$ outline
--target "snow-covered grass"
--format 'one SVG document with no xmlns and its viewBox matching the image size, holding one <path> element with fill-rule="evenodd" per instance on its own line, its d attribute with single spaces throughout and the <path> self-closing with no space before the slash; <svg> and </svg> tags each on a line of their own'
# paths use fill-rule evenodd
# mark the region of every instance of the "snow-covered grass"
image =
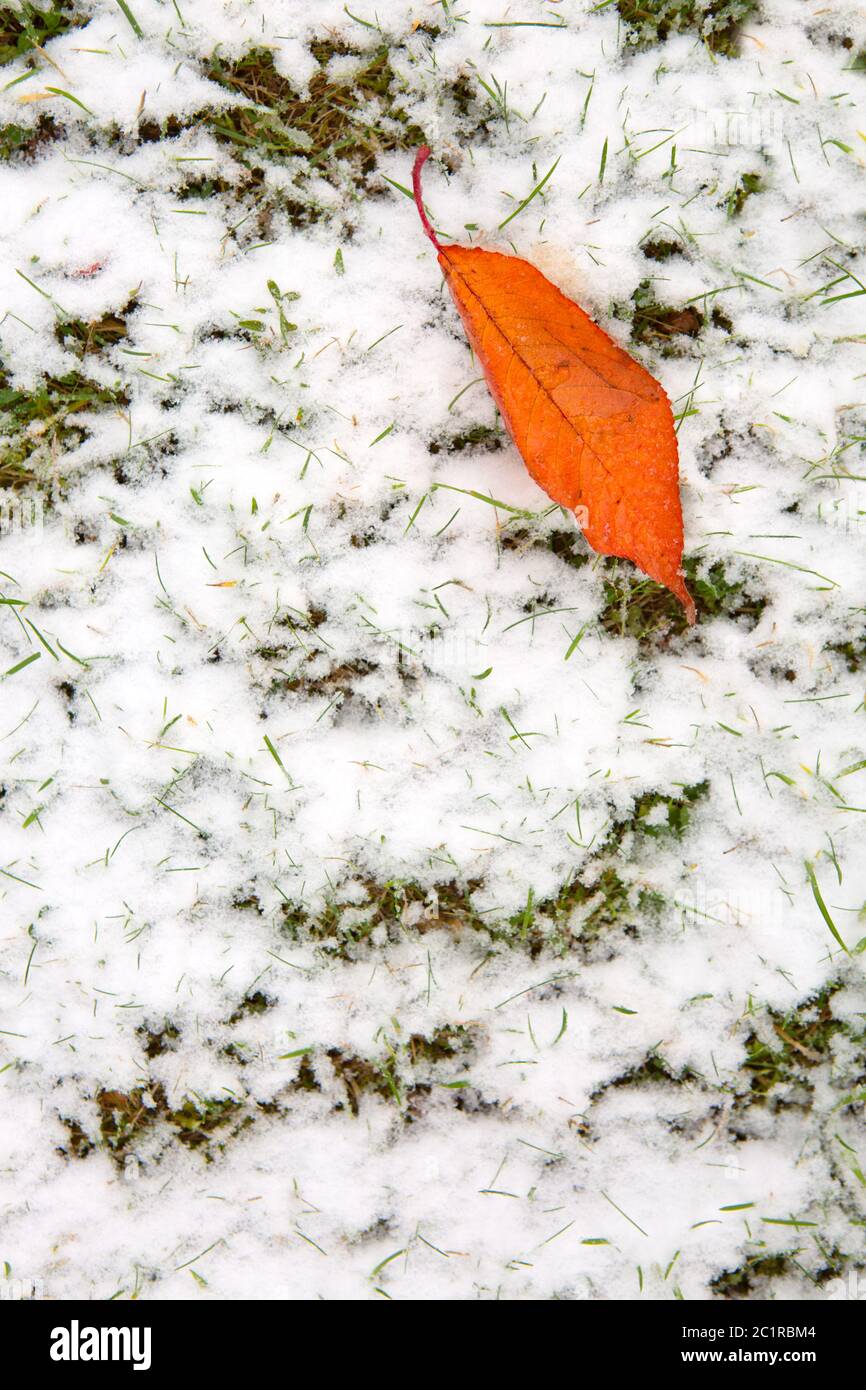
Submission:
<svg viewBox="0 0 866 1390">
<path fill-rule="evenodd" d="M 863 1263 L 864 1165 L 866 634 L 864 627 L 863 37 L 854 1 L 812 11 L 777 0 L 618 0 L 303 3 L 299 0 L 45 0 L 0 8 L 0 185 L 3 517 L 45 518 L 0 537 L 2 1243 L 7 1279 L 40 1279 L 52 1298 L 668 1298 L 845 1296 Z M 690 631 L 675 600 L 620 561 L 600 560 L 530 479 L 500 425 L 406 191 L 419 140 L 432 144 L 425 194 L 441 236 L 509 249 L 533 261 L 656 374 L 676 405 L 689 578 L 700 616 Z"/>
</svg>

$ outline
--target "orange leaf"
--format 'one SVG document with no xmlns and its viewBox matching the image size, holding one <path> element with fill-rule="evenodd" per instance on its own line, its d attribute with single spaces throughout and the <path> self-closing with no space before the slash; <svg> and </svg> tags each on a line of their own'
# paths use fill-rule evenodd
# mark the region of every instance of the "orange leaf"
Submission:
<svg viewBox="0 0 866 1390">
<path fill-rule="evenodd" d="M 667 586 L 682 603 L 691 624 L 696 610 L 684 582 L 682 569 L 683 529 L 678 480 L 678 451 L 671 406 L 662 386 L 536 268 L 519 258 L 477 248 L 441 246 L 423 208 L 420 177 L 430 149 L 420 148 L 413 171 L 414 196 L 424 229 L 437 249 L 439 263 L 500 413 L 532 477 L 554 501 L 575 512 L 588 542 L 597 552 L 629 558 L 653 579 Z"/>
</svg>

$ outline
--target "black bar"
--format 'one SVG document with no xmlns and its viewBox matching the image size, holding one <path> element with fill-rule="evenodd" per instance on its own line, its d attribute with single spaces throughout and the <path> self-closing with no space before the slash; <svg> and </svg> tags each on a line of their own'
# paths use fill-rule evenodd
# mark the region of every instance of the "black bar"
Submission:
<svg viewBox="0 0 866 1390">
<path fill-rule="evenodd" d="M 295 1362 L 294 1334 L 308 1333 L 299 1344 L 332 1375 L 345 1355 L 347 1372 L 357 1375 L 363 1363 L 360 1344 L 339 1312 L 344 1335 L 317 1344 L 315 1319 L 328 1311 L 318 1300 L 318 1313 L 281 1302 L 62 1302 L 36 1299 L 0 1302 L 0 1315 L 7 1345 L 26 1349 L 26 1364 L 57 1381 L 103 1373 L 188 1377 L 214 1385 L 236 1385 L 238 1376 L 248 1378 L 265 1359 L 275 1372 L 283 1353 Z M 577 1299 L 556 1328 L 561 1341 L 558 1360 L 570 1346 L 577 1379 L 590 1369 L 666 1376 L 676 1369 L 695 1379 L 712 1370 L 758 1369 L 767 1374 L 805 1368 L 826 1377 L 850 1366 L 862 1339 L 863 1317 L 859 1287 L 854 1285 L 799 1302 L 722 1300 L 593 1302 Z M 489 1380 L 491 1367 L 522 1335 L 512 1311 L 506 1333 L 497 1320 L 479 1328 L 477 1306 L 468 1342 L 478 1369 Z M 365 1343 L 382 1316 L 393 1331 L 401 1330 L 394 1305 L 386 1312 L 361 1311 Z M 448 1313 L 448 1336 L 465 1380 L 468 1368 L 458 1317 Z M 428 1333 L 445 1328 L 442 1312 L 430 1309 Z M 415 1320 L 405 1331 L 414 1339 L 424 1334 Z M 522 1355 L 532 1364 L 532 1341 L 525 1342 Z M 322 1324 L 333 1333 L 334 1322 Z"/>
</svg>

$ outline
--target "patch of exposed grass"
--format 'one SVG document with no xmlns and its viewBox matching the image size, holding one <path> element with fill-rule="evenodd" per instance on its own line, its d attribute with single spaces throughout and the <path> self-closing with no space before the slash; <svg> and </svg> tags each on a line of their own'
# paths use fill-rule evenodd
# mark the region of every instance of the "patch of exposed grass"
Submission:
<svg viewBox="0 0 866 1390">
<path fill-rule="evenodd" d="M 362 658 L 331 666 L 327 671 L 316 675 L 301 672 L 275 677 L 270 686 L 270 693 L 288 693 L 301 695 L 305 698 L 338 698 L 344 703 L 358 696 L 354 683 L 378 669 L 377 664 Z M 277 660 L 283 656 L 282 648 L 270 649 L 260 649 L 260 654 L 273 650 Z M 305 657 L 306 662 L 314 661 L 318 654 L 314 652 Z"/>
<path fill-rule="evenodd" d="M 450 125 L 453 120 L 455 130 L 461 138 L 459 142 L 462 148 L 473 148 L 489 139 L 491 124 L 502 115 L 502 110 L 490 102 L 489 95 L 480 85 L 478 76 L 471 77 L 467 72 L 461 72 L 455 77 L 444 83 L 441 92 L 441 98 L 448 109 L 443 119 L 443 124 Z M 443 155 L 443 162 L 448 166 L 450 162 L 446 151 Z"/>
<path fill-rule="evenodd" d="M 320 1092 L 322 1088 L 318 1080 L 312 1060 L 309 1053 L 304 1053 L 300 1060 L 297 1074 L 294 1080 L 290 1085 L 291 1090 L 299 1092 Z"/>
<path fill-rule="evenodd" d="M 96 1100 L 100 1116 L 100 1134 L 103 1143 L 113 1155 L 121 1157 L 133 1140 L 141 1136 L 167 1108 L 164 1092 L 157 1086 L 151 1094 L 140 1088 L 135 1088 L 129 1092 L 103 1089 L 97 1093 Z"/>
<path fill-rule="evenodd" d="M 866 628 L 860 632 L 847 639 L 829 643 L 825 649 L 834 652 L 843 659 L 849 672 L 855 673 L 861 671 L 866 663 Z"/>
<path fill-rule="evenodd" d="M 724 201 L 728 217 L 732 218 L 740 215 L 750 197 L 763 191 L 764 185 L 762 175 L 755 173 L 743 173 L 728 194 Z"/>
<path fill-rule="evenodd" d="M 86 1158 L 94 1150 L 94 1144 L 78 1121 L 61 1116 L 61 1122 L 67 1132 L 68 1137 L 63 1144 L 59 1146 L 58 1151 L 63 1157 L 81 1159 Z"/>
<path fill-rule="evenodd" d="M 431 454 L 464 452 L 470 450 L 480 452 L 494 452 L 502 449 L 508 438 L 501 429 L 479 424 L 453 433 L 441 435 L 428 443 L 428 450 Z"/>
<path fill-rule="evenodd" d="M 379 927 L 385 930 L 389 940 L 397 941 L 408 924 L 421 933 L 434 927 L 481 929 L 485 925 L 472 903 L 472 895 L 481 885 L 473 879 L 463 887 L 454 881 L 438 883 L 431 889 L 412 881 L 396 878 L 384 883 L 368 880 L 360 881 L 364 896 L 360 902 L 342 900 L 335 893 L 318 914 L 310 914 L 302 903 L 290 901 L 282 904 L 280 911 L 282 931 L 294 941 L 309 937 L 322 942 L 330 954 L 351 958 L 356 948 L 366 942 Z"/>
<path fill-rule="evenodd" d="M 159 1030 L 152 1030 L 143 1026 L 137 1030 L 145 1056 L 150 1060 L 167 1052 L 174 1050 L 174 1046 L 180 1037 L 180 1031 L 167 1020 Z"/>
<path fill-rule="evenodd" d="M 226 1021 L 232 1027 L 248 1017 L 261 1015 L 274 1006 L 274 1001 L 260 991 L 256 991 L 244 997 L 244 998 Z"/>
<path fill-rule="evenodd" d="M 202 200 L 207 200 L 226 193 L 241 193 L 228 180 L 216 175 L 200 175 L 199 177 L 187 176 L 176 190 L 175 196 L 179 202 Z"/>
<path fill-rule="evenodd" d="M 504 526 L 497 540 L 501 550 L 522 554 L 531 549 L 549 550 L 567 565 L 575 569 L 583 569 L 594 557 L 577 526 L 549 531 L 541 527 L 522 524 Z"/>
<path fill-rule="evenodd" d="M 492 939 L 513 948 L 522 947 L 534 958 L 546 950 L 560 956 L 575 952 L 585 954 L 614 929 L 620 929 L 630 936 L 638 936 L 641 923 L 657 916 L 660 900 L 622 874 L 627 860 L 617 863 L 614 857 L 615 844 L 610 843 L 590 863 L 589 871 L 569 878 L 553 897 L 534 902 L 530 892 L 525 908 L 511 917 L 505 925 L 487 922 L 486 928 Z"/>
<path fill-rule="evenodd" d="M 138 141 L 154 142 L 174 137 L 192 126 L 205 126 L 233 151 L 242 178 L 224 170 L 219 177 L 185 175 L 175 192 L 179 201 L 227 195 L 247 212 L 234 223 L 229 235 L 246 245 L 273 237 L 275 215 L 284 214 L 298 227 L 335 216 L 334 202 L 322 193 L 319 180 L 324 179 L 339 191 L 346 217 L 354 201 L 385 193 L 385 185 L 375 174 L 380 155 L 396 150 L 413 151 L 426 137 L 405 111 L 412 89 L 396 69 L 395 51 L 408 56 L 412 65 L 423 61 L 418 44 L 429 46 L 437 32 L 434 27 L 419 25 L 403 40 L 365 50 L 328 36 L 309 45 L 319 67 L 304 91 L 279 71 L 271 50 L 255 46 L 233 62 L 215 52 L 203 66 L 209 78 L 249 102 L 218 112 L 204 108 L 192 120 L 172 116 L 161 122 L 145 117 L 138 123 Z M 441 79 L 437 87 L 440 104 L 450 107 L 462 133 L 483 135 L 486 126 L 467 77 L 454 84 Z M 287 191 L 282 173 L 271 188 L 268 163 L 289 165 L 292 182 Z M 341 72 L 331 65 L 331 59 L 346 59 L 349 66 Z M 445 153 L 442 160 L 453 167 L 456 159 Z"/>
<path fill-rule="evenodd" d="M 88 430 L 78 418 L 82 413 L 122 407 L 129 403 L 126 394 L 118 385 L 113 388 L 102 387 L 76 370 L 59 378 L 45 377 L 34 390 L 26 391 L 11 386 L 7 375 L 0 365 L 0 487 L 7 488 L 42 482 L 48 469 L 56 470 L 61 480 L 63 472 L 58 460 L 64 451 L 78 447 L 88 437 Z"/>
<path fill-rule="evenodd" d="M 180 135 L 186 127 L 182 119 L 174 115 L 170 115 L 161 122 L 142 117 L 139 121 L 137 127 L 137 138 L 140 143 L 155 143 L 164 139 L 173 139 Z M 120 132 L 115 132 L 115 139 L 120 139 Z"/>
<path fill-rule="evenodd" d="M 526 911 L 509 919 L 513 932 L 511 944 L 523 943 L 536 955 L 543 947 L 563 953 L 576 947 L 586 950 L 614 927 L 623 927 L 634 935 L 638 923 L 654 919 L 664 904 L 658 895 L 622 875 L 627 864 L 639 851 L 642 836 L 681 838 L 689 826 L 692 810 L 709 793 L 709 783 L 702 782 L 668 793 L 658 792 L 646 793 L 637 799 L 631 815 L 613 821 L 604 840 L 579 876 L 573 874 L 552 897 L 535 903 L 528 901 Z M 650 815 L 661 806 L 665 809 L 665 816 Z"/>
<path fill-rule="evenodd" d="M 476 1047 L 476 1031 L 468 1025 L 443 1025 L 428 1035 L 414 1033 L 404 1042 L 392 1041 L 387 1046 L 385 1054 L 376 1058 L 365 1058 L 333 1047 L 326 1052 L 335 1074 L 344 1087 L 350 1112 L 358 1116 L 363 1095 L 370 1094 L 399 1106 L 406 1120 L 410 1121 L 418 1115 L 420 1106 L 439 1079 L 438 1066 L 452 1064 L 445 1075 L 451 1079 L 455 1061 L 463 1072 Z M 443 1084 L 458 1090 L 450 1080 Z"/>
<path fill-rule="evenodd" d="M 624 25 L 626 42 L 629 47 L 644 48 L 663 42 L 672 34 L 689 33 L 704 42 L 712 53 L 733 57 L 737 55 L 739 30 L 743 22 L 757 11 L 755 0 L 616 0 L 616 7 Z"/>
<path fill-rule="evenodd" d="M 813 999 L 784 1014 L 770 1010 L 768 1016 L 777 1040 L 772 1044 L 763 1041 L 753 1032 L 746 1041 L 746 1058 L 744 1069 L 749 1079 L 749 1103 L 768 1100 L 776 1087 L 787 1087 L 789 1096 L 812 1091 L 807 1072 L 818 1065 L 831 1060 L 833 1038 L 842 1034 L 861 1044 L 866 1040 L 866 1029 L 856 1033 L 849 1024 L 835 1017 L 831 1007 L 832 997 L 840 986 L 832 984 Z"/>
<path fill-rule="evenodd" d="M 208 1159 L 212 1156 L 207 1152 L 214 1134 L 239 1119 L 243 1128 L 252 1122 L 250 1115 L 241 1119 L 242 1109 L 240 1102 L 231 1097 L 213 1098 L 187 1098 L 179 1108 L 168 1111 L 166 1118 L 175 1130 L 177 1138 L 185 1147 L 204 1150 Z"/>
<path fill-rule="evenodd" d="M 550 550 L 566 564 L 577 569 L 582 568 L 591 561 L 591 553 L 583 540 L 582 535 L 575 527 L 571 529 L 551 532 L 547 540 Z"/>
<path fill-rule="evenodd" d="M 300 901 L 286 901 L 280 907 L 281 930 L 292 940 L 312 939 L 321 942 L 328 954 L 353 960 L 378 928 L 384 930 L 389 941 L 397 943 L 406 932 L 423 934 L 434 929 L 469 931 L 508 948 L 523 950 L 533 957 L 548 949 L 562 955 L 574 949 L 585 951 L 614 926 L 624 926 L 634 934 L 637 923 L 655 919 L 664 903 L 658 896 L 622 873 L 629 862 L 639 853 L 642 839 L 680 838 L 686 833 L 694 807 L 708 794 L 710 784 L 703 782 L 666 792 L 648 792 L 638 798 L 630 815 L 611 822 L 601 844 L 578 873 L 571 874 L 555 894 L 538 900 L 530 889 L 525 906 L 508 917 L 480 911 L 474 902 L 482 881 L 442 882 L 427 887 L 411 880 L 394 879 L 384 884 L 363 880 L 364 900 L 357 902 L 357 879 L 352 897 L 343 899 L 335 893 L 319 913 L 310 912 Z"/>
<path fill-rule="evenodd" d="M 280 614 L 275 620 L 275 626 L 287 628 L 294 634 L 298 628 L 312 633 L 327 621 L 327 614 L 326 610 L 312 602 L 304 612 L 293 609 Z"/>
<path fill-rule="evenodd" d="M 652 1049 L 643 1061 L 594 1092 L 591 1099 L 595 1100 L 612 1089 L 639 1087 L 666 1084 L 685 1084 L 691 1082 L 698 1082 L 702 1079 L 688 1066 L 685 1066 L 680 1072 L 676 1072 L 658 1051 Z"/>
<path fill-rule="evenodd" d="M 682 606 L 672 593 L 663 586 L 643 577 L 624 560 L 605 556 L 600 562 L 604 577 L 604 601 L 598 620 L 601 628 L 614 637 L 633 637 L 642 643 L 655 644 L 690 632 Z M 688 586 L 695 600 L 698 617 L 704 619 L 720 618 L 755 628 L 768 600 L 755 592 L 751 581 L 730 578 L 721 560 L 702 568 L 701 557 L 685 557 L 683 566 Z M 593 555 L 576 526 L 552 531 L 521 525 L 504 530 L 498 541 L 502 549 L 522 553 L 531 548 L 548 549 L 571 568 L 582 569 L 593 561 Z"/>
<path fill-rule="evenodd" d="M 422 1061 L 432 1063 L 447 1060 L 472 1051 L 475 1045 L 471 1030 L 462 1025 L 442 1025 L 429 1036 L 418 1033 L 410 1035 L 407 1046 L 412 1062 Z"/>
<path fill-rule="evenodd" d="M 708 1285 L 715 1296 L 730 1299 L 760 1298 L 767 1296 L 767 1285 L 774 1279 L 798 1272 L 791 1257 L 786 1254 L 757 1254 L 747 1258 L 739 1267 L 716 1276 Z"/>
<path fill-rule="evenodd" d="M 655 838 L 662 838 L 668 835 L 681 837 L 689 825 L 691 809 L 709 793 L 709 782 L 704 781 L 683 787 L 680 794 L 654 792 L 646 794 L 639 798 L 630 821 L 617 823 L 617 833 L 621 840 L 623 828 L 638 830 Z M 650 814 L 660 807 L 665 807 L 665 818 L 649 820 Z"/>
<path fill-rule="evenodd" d="M 642 643 L 655 642 L 661 637 L 682 635 L 690 631 L 682 606 L 669 590 L 649 579 L 632 579 L 620 570 L 621 562 L 610 563 L 604 582 L 605 600 L 599 619 L 602 628 L 611 635 L 632 637 Z M 694 598 L 699 620 L 722 618 L 728 621 L 742 623 L 750 630 L 756 626 L 767 604 L 766 598 L 753 592 L 748 581 L 729 578 L 721 561 L 715 562 L 704 571 L 699 571 L 697 558 L 685 558 L 683 566 L 688 587 Z"/>
<path fill-rule="evenodd" d="M 68 319 L 59 320 L 54 333 L 62 345 L 69 348 L 80 358 L 93 354 L 103 353 L 104 349 L 124 340 L 128 332 L 128 316 L 139 306 L 134 295 L 117 314 L 109 313 L 91 321 Z"/>
<path fill-rule="evenodd" d="M 87 22 L 89 15 L 85 14 L 73 0 L 52 0 L 47 4 L 38 5 L 29 0 L 23 0 L 20 5 L 0 7 L 0 65 L 5 65 L 32 52 L 33 48 L 42 47 L 49 40 Z"/>
<path fill-rule="evenodd" d="M 354 1117 L 359 1114 L 361 1098 L 364 1093 L 375 1095 L 387 1101 L 401 1102 L 401 1095 L 393 1070 L 393 1058 L 373 1061 L 337 1048 L 332 1048 L 327 1052 L 336 1076 L 344 1086 L 349 1107 Z"/>
<path fill-rule="evenodd" d="M 63 1120 L 70 1137 L 63 1151 L 68 1157 L 85 1158 L 98 1147 L 103 1147 L 120 1166 L 142 1140 L 162 1127 L 169 1131 L 164 1138 L 201 1151 L 208 1162 L 214 1157 L 210 1147 L 216 1133 L 235 1122 L 234 1134 L 252 1122 L 252 1117 L 245 1114 L 243 1104 L 233 1097 L 212 1098 L 188 1095 L 177 1108 L 170 1106 L 162 1085 L 157 1085 L 136 1087 L 127 1092 L 102 1088 L 97 1094 L 96 1101 L 99 1114 L 99 1139 L 92 1138 L 76 1120 Z"/>
<path fill-rule="evenodd" d="M 218 139 L 232 146 L 235 156 L 248 167 L 264 160 L 297 160 L 300 166 L 294 178 L 299 200 L 283 200 L 283 206 L 296 225 L 314 221 L 328 213 L 303 187 L 310 175 L 320 175 L 344 187 L 346 177 L 358 192 L 367 191 L 380 154 L 396 150 L 411 150 L 424 142 L 423 132 L 409 120 L 400 102 L 405 89 L 391 65 L 387 46 L 365 54 L 329 39 L 315 42 L 311 49 L 319 65 L 304 94 L 279 72 L 269 49 L 253 49 L 234 63 L 228 63 L 215 53 L 207 71 L 212 80 L 254 103 L 204 117 Z M 339 77 L 329 75 L 328 64 L 334 56 L 354 58 L 359 66 L 350 75 Z"/>
<path fill-rule="evenodd" d="M 684 249 L 682 243 L 661 237 L 657 237 L 642 242 L 640 248 L 643 255 L 649 259 L 660 262 L 666 261 L 674 256 L 683 254 Z"/>
<path fill-rule="evenodd" d="M 258 895 L 254 892 L 244 892 L 240 890 L 232 897 L 231 904 L 232 909 L 239 911 L 250 911 L 256 913 L 263 916 L 264 908 Z"/>
<path fill-rule="evenodd" d="M 631 338 L 633 342 L 660 348 L 663 355 L 674 355 L 682 349 L 672 340 L 683 337 L 696 338 L 706 326 L 722 328 L 729 333 L 732 328 L 731 320 L 716 306 L 706 315 L 693 304 L 686 304 L 679 308 L 665 305 L 657 299 L 652 280 L 646 279 L 639 284 L 633 293 L 630 307 L 625 310 L 625 316 L 631 319 Z"/>
<path fill-rule="evenodd" d="M 588 885 L 575 876 L 564 884 L 554 897 L 541 901 L 530 910 L 511 919 L 518 940 L 525 940 L 535 955 L 546 945 L 562 951 L 569 948 L 579 939 L 581 945 L 587 947 L 626 917 L 632 902 L 631 888 L 614 865 L 607 863 Z"/>
<path fill-rule="evenodd" d="M 13 123 L 0 127 L 0 160 L 5 161 L 34 159 L 44 148 L 65 136 L 65 128 L 49 114 L 42 113 L 34 126 L 26 127 Z"/>
</svg>

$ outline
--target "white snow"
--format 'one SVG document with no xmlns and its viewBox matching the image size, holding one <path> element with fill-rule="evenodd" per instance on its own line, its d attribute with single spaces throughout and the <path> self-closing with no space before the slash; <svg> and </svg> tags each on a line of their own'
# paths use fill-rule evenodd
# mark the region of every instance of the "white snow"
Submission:
<svg viewBox="0 0 866 1390">
<path fill-rule="evenodd" d="M 141 39 L 112 0 L 86 0 L 88 20 L 29 57 L 0 69 L 0 127 L 54 117 L 66 136 L 0 166 L 0 351 L 10 387 L 28 391 L 74 370 L 124 398 L 71 418 L 88 432 L 39 456 L 52 495 L 43 528 L 0 536 L 3 606 L 0 624 L 0 1029 L 3 1141 L 0 1258 L 16 1278 L 42 1278 L 48 1297 L 534 1299 L 713 1297 L 712 1281 L 752 1260 L 797 1251 L 773 1292 L 808 1300 L 862 1259 L 863 925 L 864 678 L 828 645 L 863 640 L 863 75 L 852 69 L 861 6 L 848 0 L 813 15 L 774 0 L 744 26 L 740 58 L 714 57 L 689 34 L 635 53 L 624 48 L 614 7 L 494 0 L 348 7 L 334 0 L 131 0 Z M 207 60 L 271 46 L 278 71 L 303 93 L 318 70 L 310 43 L 343 41 L 327 72 L 342 81 L 384 40 L 410 116 L 434 146 L 424 189 L 437 228 L 528 257 L 627 347 L 631 293 L 648 277 L 661 303 L 722 312 L 734 326 L 634 348 L 685 415 L 679 434 L 687 551 L 766 601 L 757 622 L 705 615 L 691 634 L 637 642 L 601 627 L 606 569 L 594 559 L 575 569 L 545 542 L 572 527 L 526 475 L 515 449 L 448 451 L 445 439 L 497 421 L 409 199 L 411 152 L 381 153 L 372 196 L 319 176 L 306 187 L 330 214 L 299 228 L 284 209 L 304 159 L 264 164 L 278 207 L 259 224 L 255 192 L 181 199 L 183 180 L 204 176 L 236 186 L 246 173 L 198 115 L 243 104 L 207 76 Z M 531 951 L 518 922 L 577 878 L 588 891 L 614 865 L 629 903 L 591 942 Z M 802 1073 L 752 1104 L 748 1047 L 782 1048 L 777 1024 L 831 986 L 832 1047 Z M 309 924 L 339 907 L 343 932 L 393 880 L 418 886 L 371 934 L 339 952 Z M 82 360 L 56 334 L 57 322 L 116 314 L 133 301 L 126 339 Z M 187 1102 L 238 1106 L 195 1148 L 164 1115 Z M 115 1091 L 155 1113 L 116 1154 L 101 1133 Z M 466 141 L 448 92 L 461 77 L 491 117 L 487 135 Z M 409 1040 L 461 1027 L 470 1046 L 437 1062 Z M 346 1084 L 336 1054 L 382 1067 L 378 1090 Z M 668 801 L 705 782 L 680 838 L 668 829 Z M 731 217 L 726 200 L 744 173 L 765 185 Z M 639 250 L 644 239 L 682 241 L 684 253 L 653 262 Z M 185 128 L 139 144 L 139 118 Z M 507 86 L 507 125 L 478 82 Z M 806 864 L 848 949 L 843 953 L 820 912 Z M 496 230 L 558 159 L 543 193 Z M 449 910 L 449 891 L 469 893 L 473 922 Z M 642 825 L 606 839 L 655 794 Z M 179 1033 L 149 1058 L 144 1045 L 168 1025 Z M 500 25 L 561 15 L 564 29 Z M 521 521 L 467 491 L 537 514 Z M 668 1077 L 634 1078 L 656 1056 Z M 71 1154 L 70 1123 L 94 1147 Z M 573 907 L 573 932 L 601 898 Z"/>
</svg>

